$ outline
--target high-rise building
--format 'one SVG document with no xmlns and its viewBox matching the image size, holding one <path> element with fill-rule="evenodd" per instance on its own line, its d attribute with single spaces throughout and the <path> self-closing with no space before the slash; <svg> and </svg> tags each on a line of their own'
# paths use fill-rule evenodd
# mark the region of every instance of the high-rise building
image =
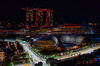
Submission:
<svg viewBox="0 0 100 66">
<path fill-rule="evenodd" d="M 0 49 L 0 61 L 4 61 L 5 59 L 5 52 L 4 51 Z"/>
<path fill-rule="evenodd" d="M 26 28 L 29 29 L 31 27 L 35 27 L 38 28 L 36 27 L 40 28 L 38 27 L 49 26 L 47 25 L 51 26 L 52 25 L 53 27 L 53 10 L 49 9 L 43 9 L 33 8 L 35 9 L 29 8 L 23 8 L 21 9 L 26 10 Z M 45 12 L 45 13 L 44 14 L 44 12 Z M 35 26 L 33 26 L 33 25 L 34 25 Z"/>
<path fill-rule="evenodd" d="M 42 26 L 43 26 L 43 11 L 39 10 L 38 12 L 37 10 L 37 17 L 39 18 L 37 18 L 39 26 L 39 27 Z"/>
</svg>

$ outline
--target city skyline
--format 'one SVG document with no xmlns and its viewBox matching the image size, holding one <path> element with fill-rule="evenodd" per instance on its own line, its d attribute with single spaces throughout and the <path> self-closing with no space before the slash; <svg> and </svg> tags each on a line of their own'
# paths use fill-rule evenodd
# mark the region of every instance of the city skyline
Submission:
<svg viewBox="0 0 100 66">
<path fill-rule="evenodd" d="M 7 20 L 11 22 L 25 22 L 25 11 L 24 11 L 20 9 L 24 7 L 25 8 L 26 6 L 32 8 L 47 8 L 54 9 L 54 22 L 58 22 L 58 24 L 62 24 L 62 22 L 69 23 L 73 23 L 84 24 L 90 22 L 94 22 L 99 23 L 100 19 L 98 18 L 100 18 L 99 14 L 100 16 L 100 11 L 99 6 L 100 6 L 99 2 L 95 1 L 83 1 L 85 2 L 79 1 L 64 1 L 66 0 L 61 1 L 45 0 L 41 1 L 41 0 L 34 1 L 36 0 L 32 1 L 34 0 L 18 1 L 20 0 L 14 1 L 10 0 L 10 1 L 5 0 L 5 1 L 2 0 L 0 3 L 1 6 L 0 7 L 1 8 L 0 12 L 1 16 L 0 15 L 0 20 Z"/>
</svg>

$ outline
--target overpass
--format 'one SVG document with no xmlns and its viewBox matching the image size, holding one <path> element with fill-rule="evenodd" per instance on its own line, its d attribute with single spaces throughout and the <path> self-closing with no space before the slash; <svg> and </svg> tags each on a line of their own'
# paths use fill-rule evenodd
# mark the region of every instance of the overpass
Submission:
<svg viewBox="0 0 100 66">
<path fill-rule="evenodd" d="M 34 52 L 34 51 L 29 48 L 28 44 L 19 43 L 23 46 L 23 47 L 25 51 L 29 54 L 30 58 L 31 56 L 35 64 L 40 63 L 38 62 L 43 62 L 41 63 L 46 64 L 46 60 L 41 57 Z"/>
<path fill-rule="evenodd" d="M 28 43 L 20 43 L 23 47 L 26 52 L 28 53 L 31 58 L 32 56 L 33 61 L 30 66 L 38 63 L 41 62 L 44 64 L 42 65 L 49 66 L 46 64 L 46 60 L 41 57 L 34 52 L 32 52 L 34 51 L 30 49 Z M 9 47 L 10 47 L 9 42 L 11 42 L 15 43 L 16 41 L 13 39 L 5 39 L 4 41 L 7 42 Z M 15 44 L 14 44 L 15 46 L 17 45 Z M 4 40 L 0 40 L 1 41 L 2 41 Z M 22 66 L 24 65 L 19 65 Z M 18 42 L 19 42 L 19 41 L 18 40 Z"/>
<path fill-rule="evenodd" d="M 88 48 L 81 51 L 79 51 L 72 53 L 68 55 L 64 55 L 56 58 L 55 59 L 59 60 L 63 60 L 69 58 L 75 57 L 79 55 L 80 54 L 81 55 L 93 52 L 94 50 L 100 48 L 100 44 L 99 46 L 100 43 L 97 43 L 96 46 L 91 47 L 91 46 Z M 41 62 L 45 65 L 46 65 L 46 59 L 44 59 L 38 55 L 31 49 L 29 47 L 28 43 L 19 43 L 22 45 L 26 52 L 28 52 L 29 56 L 32 57 L 35 64 Z M 10 42 L 16 42 L 16 41 L 12 39 L 13 40 L 7 39 L 3 40 L 8 42 L 12 41 Z"/>
<path fill-rule="evenodd" d="M 100 48 L 100 45 L 94 47 L 90 47 L 84 50 L 77 52 L 66 55 L 64 55 L 60 57 L 55 58 L 55 59 L 60 60 L 62 60 L 70 58 L 75 57 L 79 55 L 87 54 L 91 53 L 96 49 Z M 99 44 L 100 44 L 100 43 L 96 43 Z"/>
</svg>

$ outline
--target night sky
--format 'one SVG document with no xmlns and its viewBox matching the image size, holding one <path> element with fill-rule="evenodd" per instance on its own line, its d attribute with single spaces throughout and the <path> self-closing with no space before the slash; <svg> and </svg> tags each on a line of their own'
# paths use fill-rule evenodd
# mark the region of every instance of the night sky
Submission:
<svg viewBox="0 0 100 66">
<path fill-rule="evenodd" d="M 0 20 L 7 20 L 14 23 L 20 22 L 24 22 L 25 20 L 25 11 L 21 10 L 21 8 L 26 7 L 27 4 L 27 7 L 36 8 L 47 8 L 54 9 L 54 22 L 58 22 L 58 24 L 67 23 L 73 23 L 84 24 L 90 22 L 95 22 L 99 23 L 100 21 L 100 1 L 94 1 L 96 0 L 92 1 L 93 0 L 89 1 L 75 1 L 77 0 L 73 1 L 69 0 L 70 1 L 66 0 L 59 0 L 61 1 L 57 0 L 0 0 Z"/>
</svg>

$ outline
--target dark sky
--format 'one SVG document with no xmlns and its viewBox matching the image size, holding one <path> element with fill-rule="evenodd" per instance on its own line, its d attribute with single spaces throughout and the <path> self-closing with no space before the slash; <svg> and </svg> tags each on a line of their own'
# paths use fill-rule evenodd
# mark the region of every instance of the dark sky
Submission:
<svg viewBox="0 0 100 66">
<path fill-rule="evenodd" d="M 24 22 L 25 20 L 25 11 L 21 10 L 21 8 L 26 7 L 26 2 L 28 2 L 27 5 L 28 7 L 39 8 L 49 8 L 54 9 L 54 22 L 58 22 L 60 25 L 62 22 L 71 23 L 77 23 L 82 24 L 90 22 L 95 22 L 99 23 L 100 21 L 100 1 L 95 1 L 97 0 L 91 1 L 93 0 L 89 1 L 79 1 L 73 0 L 75 1 L 67 0 L 0 0 L 0 20 L 8 20 L 12 22 Z"/>
</svg>

